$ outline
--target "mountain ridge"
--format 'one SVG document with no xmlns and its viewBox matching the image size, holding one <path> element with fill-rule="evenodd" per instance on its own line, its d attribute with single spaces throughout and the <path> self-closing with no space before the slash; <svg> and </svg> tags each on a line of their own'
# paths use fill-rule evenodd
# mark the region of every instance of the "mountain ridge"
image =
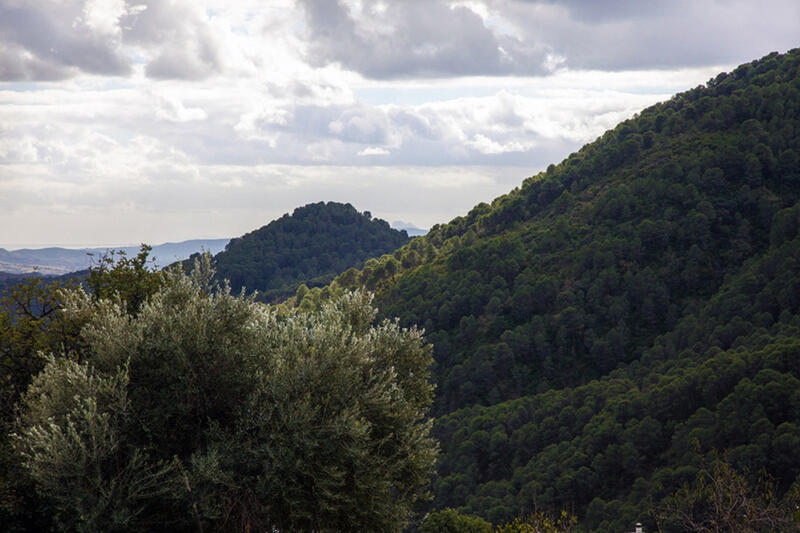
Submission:
<svg viewBox="0 0 800 533">
<path fill-rule="evenodd" d="M 43 275 L 60 275 L 87 269 L 97 262 L 99 258 L 112 250 L 125 252 L 129 256 L 135 255 L 139 250 L 139 246 L 122 246 L 118 247 L 101 247 L 76 249 L 59 247 L 8 249 L 0 248 L 0 272 L 23 274 L 37 272 Z M 164 261 L 162 266 L 180 260 L 188 258 L 191 254 L 204 249 L 214 253 L 220 252 L 231 239 L 193 239 L 184 241 L 164 243 L 152 246 L 151 257 L 158 262 Z"/>
<path fill-rule="evenodd" d="M 798 384 L 799 368 L 775 355 L 797 347 L 799 281 L 796 261 L 800 179 L 800 49 L 755 60 L 637 114 L 507 194 L 431 230 L 390 255 L 368 261 L 363 269 L 343 272 L 328 289 L 311 291 L 291 303 L 305 307 L 342 288 L 372 288 L 383 316 L 398 316 L 402 325 L 420 324 L 435 347 L 436 426 L 443 452 L 432 508 L 452 507 L 499 523 L 534 509 L 573 509 L 590 531 L 620 530 L 636 520 L 655 530 L 655 508 L 698 473 L 701 463 L 717 452 L 755 484 L 760 466 L 776 479 L 782 493 L 800 482 L 799 444 L 800 411 L 773 408 L 765 391 L 774 389 L 789 406 L 800 400 L 787 384 Z M 512 407 L 525 402 L 549 407 L 542 417 Z M 729 426 L 747 419 L 754 429 L 736 433 Z M 687 384 L 671 388 L 674 372 L 684 372 Z M 754 415 L 734 408 L 743 401 L 752 405 Z M 722 361 L 730 361 L 737 371 L 721 372 Z M 666 387 L 658 394 L 645 397 L 647 389 Z M 780 448 L 780 465 L 770 458 Z M 761 306 L 748 310 L 752 297 Z"/>
<path fill-rule="evenodd" d="M 373 217 L 369 211 L 359 212 L 352 205 L 329 201 L 313 203 L 299 207 L 261 227 L 231 240 L 214 258 L 218 278 L 228 280 L 233 291 L 258 291 L 258 297 L 264 301 L 273 301 L 293 295 L 302 284 L 313 287 L 330 283 L 334 276 L 345 269 L 361 265 L 368 259 L 391 251 L 408 242 L 409 238 L 405 230 L 392 229 L 386 221 Z"/>
</svg>

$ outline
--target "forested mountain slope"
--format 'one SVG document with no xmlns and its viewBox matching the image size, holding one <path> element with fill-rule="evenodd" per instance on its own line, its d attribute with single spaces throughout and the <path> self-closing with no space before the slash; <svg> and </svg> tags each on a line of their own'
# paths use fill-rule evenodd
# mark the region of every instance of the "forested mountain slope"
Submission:
<svg viewBox="0 0 800 533">
<path fill-rule="evenodd" d="M 214 259 L 219 279 L 228 279 L 234 292 L 239 292 L 244 286 L 248 291 L 257 290 L 265 301 L 293 294 L 301 283 L 314 286 L 329 283 L 336 274 L 352 267 L 361 266 L 366 259 L 392 251 L 409 241 L 406 232 L 392 229 L 386 221 L 372 218 L 369 212 L 359 213 L 352 205 L 333 202 L 321 202 L 300 207 L 265 226 L 231 241 Z"/>
<path fill-rule="evenodd" d="M 658 338 L 639 360 L 585 385 L 554 390 L 487 407 L 474 407 L 457 411 L 438 419 L 437 434 L 444 447 L 436 487 L 436 505 L 463 507 L 467 511 L 498 520 L 533 507 L 578 509 L 587 530 L 620 531 L 627 524 L 644 521 L 654 530 L 652 512 L 685 483 L 692 482 L 699 468 L 716 451 L 740 472 L 749 474 L 754 485 L 764 470 L 777 481 L 777 495 L 785 494 L 800 475 L 800 260 L 800 239 L 797 229 L 798 206 L 784 213 L 794 218 L 794 229 L 730 280 L 701 309 L 687 314 L 669 334 Z"/>
<path fill-rule="evenodd" d="M 534 506 L 573 509 L 590 529 L 609 531 L 639 519 L 697 471 L 699 459 L 715 448 L 736 468 L 753 474 L 762 467 L 779 480 L 781 492 L 797 479 L 800 456 L 799 336 L 798 203 L 800 192 L 800 50 L 772 54 L 647 109 L 513 191 L 429 232 L 392 254 L 340 275 L 332 288 L 364 285 L 374 289 L 383 314 L 423 325 L 435 347 L 436 415 L 443 451 L 433 505 L 458 507 L 499 522 Z M 311 305 L 319 290 L 303 297 Z"/>
</svg>

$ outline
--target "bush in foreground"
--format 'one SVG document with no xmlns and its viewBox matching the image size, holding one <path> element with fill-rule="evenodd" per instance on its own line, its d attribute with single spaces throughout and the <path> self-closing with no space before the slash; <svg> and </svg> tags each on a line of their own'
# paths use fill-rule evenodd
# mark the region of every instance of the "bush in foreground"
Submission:
<svg viewBox="0 0 800 533">
<path fill-rule="evenodd" d="M 79 290 L 71 293 L 66 312 L 87 321 L 82 332 L 87 347 L 73 359 L 51 357 L 24 396 L 15 441 L 24 467 L 47 502 L 62 529 L 91 531 L 140 530 L 168 527 L 176 530 L 329 531 L 362 530 L 398 531 L 409 522 L 411 505 L 425 493 L 437 451 L 425 418 L 433 393 L 427 379 L 432 355 L 417 329 L 401 329 L 392 321 L 374 324 L 375 311 L 367 294 L 354 291 L 324 306 L 320 312 L 283 314 L 209 284 L 209 272 L 198 269 L 192 278 L 173 271 L 165 275 L 164 285 L 132 316 L 119 299 L 94 300 Z"/>
</svg>

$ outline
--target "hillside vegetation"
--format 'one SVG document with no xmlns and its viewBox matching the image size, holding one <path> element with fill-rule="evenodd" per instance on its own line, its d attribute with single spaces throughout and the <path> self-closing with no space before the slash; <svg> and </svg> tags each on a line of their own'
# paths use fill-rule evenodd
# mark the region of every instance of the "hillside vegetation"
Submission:
<svg viewBox="0 0 800 533">
<path fill-rule="evenodd" d="M 390 252 L 408 242 L 407 232 L 392 229 L 386 221 L 372 218 L 369 212 L 359 213 L 352 205 L 333 202 L 320 202 L 300 207 L 263 227 L 230 241 L 224 250 L 213 257 L 219 279 L 229 279 L 233 292 L 238 292 L 244 287 L 248 291 L 259 290 L 261 300 L 269 301 L 294 294 L 299 285 L 318 286 L 329 283 L 335 275 L 351 267 L 360 267 L 366 259 Z"/>
<path fill-rule="evenodd" d="M 426 415 L 433 396 L 428 370 L 433 357 L 419 330 L 402 328 L 390 321 L 376 321 L 371 295 L 356 291 L 343 295 L 316 313 L 288 313 L 258 303 L 214 282 L 210 254 L 204 255 L 188 276 L 179 269 L 153 270 L 144 246 L 138 257 L 106 262 L 90 271 L 85 290 L 77 284 L 47 283 L 36 277 L 11 289 L 0 306 L 0 491 L 0 531 L 400 531 L 413 518 L 412 505 L 426 494 L 438 450 Z"/>
<path fill-rule="evenodd" d="M 261 289 L 266 300 L 294 292 L 287 304 L 268 309 L 212 283 L 209 256 L 191 276 L 151 270 L 145 246 L 136 258 L 102 264 L 88 274 L 90 293 L 33 279 L 10 290 L 0 307 L 1 434 L 0 445 L 0 529 L 149 529 L 173 519 L 178 529 L 397 530 L 411 520 L 411 504 L 429 515 L 417 524 L 426 533 L 457 530 L 490 531 L 627 531 L 640 520 L 648 531 L 800 531 L 800 210 L 800 49 L 754 61 L 644 111 L 514 190 L 420 237 L 392 244 L 378 237 L 389 225 L 341 204 L 311 204 L 231 243 L 215 260 L 222 278 L 230 278 L 234 288 Z M 384 242 L 388 255 L 341 265 L 327 250 L 361 251 Z M 423 493 L 436 451 L 425 416 L 431 401 L 440 454 L 429 503 Z M 434 344 L 432 374 L 436 397 L 428 384 L 429 341 Z M 375 291 L 378 323 L 367 295 L 360 288 Z M 342 273 L 324 287 L 332 272 L 316 270 L 324 265 Z M 412 327 L 425 326 L 426 340 Z"/>
<path fill-rule="evenodd" d="M 313 307 L 316 298 L 344 287 L 365 286 L 377 291 L 377 302 L 384 316 L 399 316 L 401 325 L 421 324 L 435 347 L 436 429 L 443 451 L 435 486 L 434 508 L 453 507 L 497 523 L 534 509 L 573 509 L 585 529 L 599 531 L 624 530 L 640 519 L 652 530 L 656 527 L 656 511 L 683 483 L 691 483 L 715 452 L 754 485 L 762 469 L 776 480 L 775 495 L 786 495 L 800 473 L 800 240 L 800 50 L 774 53 L 647 109 L 490 204 L 482 204 L 393 253 L 342 274 L 330 288 L 298 295 L 296 305 Z"/>
</svg>

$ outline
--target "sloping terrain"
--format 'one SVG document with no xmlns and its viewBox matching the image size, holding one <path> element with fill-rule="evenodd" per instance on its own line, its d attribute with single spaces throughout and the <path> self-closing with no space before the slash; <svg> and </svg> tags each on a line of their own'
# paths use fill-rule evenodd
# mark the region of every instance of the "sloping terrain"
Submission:
<svg viewBox="0 0 800 533">
<path fill-rule="evenodd" d="M 435 347 L 436 417 L 443 453 L 435 489 L 434 507 L 453 506 L 498 522 L 535 507 L 574 510 L 589 529 L 607 532 L 641 520 L 653 528 L 646 515 L 668 494 L 693 477 L 702 458 L 717 449 L 736 469 L 754 476 L 764 467 L 784 492 L 800 473 L 799 335 L 798 219 L 800 190 L 800 50 L 772 54 L 647 109 L 513 191 L 431 231 L 397 251 L 339 276 L 331 289 L 361 285 L 376 290 L 381 313 L 424 326 Z M 312 291 L 303 298 L 310 304 L 322 291 Z"/>
<path fill-rule="evenodd" d="M 219 279 L 228 279 L 234 292 L 242 289 L 259 291 L 261 299 L 268 301 L 294 294 L 300 284 L 317 286 L 329 283 L 336 274 L 352 267 L 361 266 L 366 259 L 384 254 L 401 246 L 410 240 L 406 232 L 392 229 L 386 221 L 372 218 L 369 212 L 359 213 L 352 205 L 333 202 L 321 202 L 300 207 L 265 226 L 231 241 L 214 259 Z"/>
</svg>

